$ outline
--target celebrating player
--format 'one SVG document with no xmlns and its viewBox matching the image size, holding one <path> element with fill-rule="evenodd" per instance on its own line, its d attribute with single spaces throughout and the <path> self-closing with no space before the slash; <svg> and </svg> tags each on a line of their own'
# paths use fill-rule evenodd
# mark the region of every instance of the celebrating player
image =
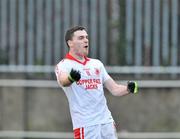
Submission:
<svg viewBox="0 0 180 139">
<path fill-rule="evenodd" d="M 104 65 L 100 60 L 89 58 L 87 57 L 89 52 L 89 43 L 88 36 L 87 32 L 85 28 L 81 26 L 76 26 L 66 31 L 65 40 L 69 49 L 68 55 L 66 54 L 65 58 L 60 61 L 57 65 L 55 71 L 58 83 L 64 91 L 68 99 L 73 126 L 74 134 L 74 139 L 117 139 L 115 126 L 114 125 L 114 121 L 112 117 L 111 112 L 109 111 L 104 93 L 103 87 L 107 88 L 109 92 L 110 92 L 115 96 L 121 96 L 125 95 L 129 93 L 137 93 L 138 89 L 138 86 L 136 82 L 128 82 L 127 86 L 118 84 L 111 78 L 105 69 Z"/>
</svg>

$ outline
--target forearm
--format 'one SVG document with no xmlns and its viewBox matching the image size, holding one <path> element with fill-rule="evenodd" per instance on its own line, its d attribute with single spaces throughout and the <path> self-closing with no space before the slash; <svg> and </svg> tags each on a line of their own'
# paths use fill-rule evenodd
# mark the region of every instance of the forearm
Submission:
<svg viewBox="0 0 180 139">
<path fill-rule="evenodd" d="M 69 86 L 70 85 L 74 82 L 76 82 L 80 80 L 81 76 L 79 71 L 77 70 L 71 69 L 70 73 L 60 72 L 58 72 L 58 80 L 61 85 L 65 87 Z"/>
<path fill-rule="evenodd" d="M 117 83 L 116 87 L 111 89 L 110 92 L 115 96 L 123 96 L 129 94 L 129 92 L 127 90 L 127 86 L 118 84 Z"/>
<path fill-rule="evenodd" d="M 68 79 L 68 74 L 66 73 L 60 73 L 62 74 L 58 76 L 58 80 L 61 85 L 65 87 L 69 86 L 73 83 Z"/>
<path fill-rule="evenodd" d="M 105 82 L 105 87 L 115 96 L 120 96 L 127 95 L 128 94 L 127 87 L 126 85 L 117 84 L 117 83 L 111 78 L 109 79 Z"/>
</svg>

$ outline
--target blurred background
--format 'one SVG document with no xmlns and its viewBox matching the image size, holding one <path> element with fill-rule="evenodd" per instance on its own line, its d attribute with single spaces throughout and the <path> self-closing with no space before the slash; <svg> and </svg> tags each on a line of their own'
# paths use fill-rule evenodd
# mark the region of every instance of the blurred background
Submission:
<svg viewBox="0 0 180 139">
<path fill-rule="evenodd" d="M 20 139 L 31 138 L 35 139 L 44 138 L 57 138 L 59 139 L 72 138 L 72 126 L 67 99 L 62 89 L 58 86 L 54 72 L 55 65 L 64 57 L 68 50 L 64 40 L 64 35 L 67 29 L 75 25 L 81 25 L 86 27 L 88 31 L 90 44 L 90 52 L 89 57 L 100 59 L 104 64 L 109 74 L 119 83 L 126 84 L 127 80 L 134 80 L 138 82 L 140 87 L 139 94 L 122 97 L 113 97 L 106 89 L 105 93 L 108 105 L 116 122 L 118 134 L 119 138 L 135 138 L 139 139 L 156 138 L 180 138 L 180 52 L 180 0 L 0 0 L 0 138 L 16 138 Z"/>
</svg>

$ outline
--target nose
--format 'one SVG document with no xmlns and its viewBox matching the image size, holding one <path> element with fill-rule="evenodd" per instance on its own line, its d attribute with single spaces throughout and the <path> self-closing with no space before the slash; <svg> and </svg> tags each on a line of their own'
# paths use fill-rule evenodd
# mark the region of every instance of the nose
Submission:
<svg viewBox="0 0 180 139">
<path fill-rule="evenodd" d="M 84 41 L 86 43 L 88 43 L 89 39 L 88 41 L 88 38 L 85 38 Z"/>
</svg>

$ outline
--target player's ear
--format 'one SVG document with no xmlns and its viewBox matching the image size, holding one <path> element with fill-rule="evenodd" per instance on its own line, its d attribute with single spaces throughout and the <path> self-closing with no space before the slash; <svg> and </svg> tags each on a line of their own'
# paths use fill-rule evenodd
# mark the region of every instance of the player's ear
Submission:
<svg viewBox="0 0 180 139">
<path fill-rule="evenodd" d="M 70 48 L 72 45 L 72 40 L 68 40 L 67 43 Z"/>
</svg>

